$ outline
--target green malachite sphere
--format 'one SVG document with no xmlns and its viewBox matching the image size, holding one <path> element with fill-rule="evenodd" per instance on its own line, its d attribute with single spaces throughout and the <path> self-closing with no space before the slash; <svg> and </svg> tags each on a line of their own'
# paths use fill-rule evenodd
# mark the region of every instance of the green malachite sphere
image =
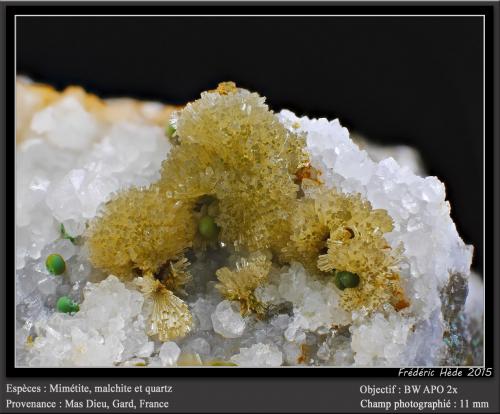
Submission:
<svg viewBox="0 0 500 414">
<path fill-rule="evenodd" d="M 215 222 L 212 216 L 205 216 L 200 219 L 198 226 L 198 230 L 200 234 L 203 238 L 208 240 L 212 240 L 216 238 L 219 232 L 219 228 Z"/>
<path fill-rule="evenodd" d="M 47 258 L 45 263 L 47 269 L 51 274 L 56 275 L 60 275 L 65 272 L 66 268 L 66 265 L 64 260 L 62 256 L 58 254 L 50 254 Z"/>
<path fill-rule="evenodd" d="M 337 288 L 344 291 L 345 287 L 342 282 L 339 275 L 340 272 L 338 272 L 334 271 L 334 282 Z"/>
<path fill-rule="evenodd" d="M 334 280 L 335 285 L 341 290 L 343 290 L 346 288 L 354 288 L 358 286 L 360 282 L 359 276 L 355 273 L 350 272 L 346 271 L 335 271 Z"/>
<path fill-rule="evenodd" d="M 79 311 L 79 305 L 73 301 L 73 300 L 66 296 L 63 296 L 59 298 L 57 302 L 56 307 L 59 312 L 66 313 L 74 313 Z"/>
<path fill-rule="evenodd" d="M 342 271 L 337 273 L 338 278 L 339 278 L 341 283 L 344 287 L 345 288 L 354 288 L 358 286 L 360 282 L 360 278 L 357 274 L 346 271 Z"/>
</svg>

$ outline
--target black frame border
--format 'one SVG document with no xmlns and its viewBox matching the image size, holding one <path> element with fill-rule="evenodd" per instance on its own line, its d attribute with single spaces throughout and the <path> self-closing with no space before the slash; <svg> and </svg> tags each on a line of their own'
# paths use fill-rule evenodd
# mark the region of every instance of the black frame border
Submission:
<svg viewBox="0 0 500 414">
<path fill-rule="evenodd" d="M 494 52 L 499 50 L 498 39 L 494 39 L 495 24 L 499 25 L 498 16 L 498 5 L 491 2 L 461 3 L 417 3 L 359 2 L 354 3 L 295 2 L 285 5 L 274 2 L 259 3 L 193 2 L 189 3 L 123 2 L 117 5 L 112 3 L 75 2 L 70 4 L 58 2 L 47 2 L 41 5 L 37 2 L 4 3 L 6 44 L 5 67 L 6 138 L 15 136 L 14 114 L 15 78 L 14 63 L 14 21 L 17 14 L 43 15 L 144 14 L 288 14 L 292 15 L 305 14 L 398 15 L 428 15 L 441 14 L 452 15 L 475 14 L 485 16 L 485 41 L 484 48 L 485 80 L 485 167 L 485 259 L 484 274 L 488 279 L 488 288 L 485 294 L 485 367 L 494 367 L 494 338 L 499 334 L 493 330 L 498 324 L 498 318 L 494 310 L 494 291 L 500 297 L 498 290 L 498 260 L 495 256 L 494 232 L 498 232 L 498 193 L 499 187 L 498 166 L 494 163 L 498 148 L 498 130 L 494 131 L 495 114 L 499 113 L 495 96 L 495 72 L 498 76 L 499 67 L 495 69 Z M 6 247 L 5 276 L 2 281 L 5 307 L 5 373 L 7 377 L 158 377 L 166 378 L 185 377 L 359 377 L 398 377 L 399 368 L 272 368 L 262 371 L 258 368 L 176 368 L 168 373 L 165 369 L 141 369 L 123 368 L 120 372 L 115 368 L 80 368 L 76 370 L 65 368 L 19 368 L 15 366 L 15 349 L 13 337 L 15 326 L 13 316 L 15 279 L 8 276 L 14 269 L 15 246 L 12 242 L 15 230 L 14 185 L 14 163 L 15 143 L 13 139 L 5 139 L 6 195 L 6 226 L 4 234 Z M 439 376 L 440 368 L 430 368 L 435 371 L 435 377 Z M 466 377 L 469 368 L 459 368 Z"/>
</svg>

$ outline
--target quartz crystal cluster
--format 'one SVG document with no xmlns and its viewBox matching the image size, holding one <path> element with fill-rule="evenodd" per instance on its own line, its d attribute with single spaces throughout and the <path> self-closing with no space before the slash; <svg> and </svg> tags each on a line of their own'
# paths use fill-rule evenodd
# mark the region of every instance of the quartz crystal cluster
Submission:
<svg viewBox="0 0 500 414">
<path fill-rule="evenodd" d="M 482 287 L 475 276 L 470 278 L 471 294 L 467 295 L 472 249 L 462 241 L 450 216 L 444 185 L 435 177 L 422 177 L 405 163 L 381 156 L 380 148 L 373 159 L 353 141 L 338 120 L 300 118 L 289 111 L 272 112 L 261 97 L 226 81 L 176 112 L 159 104 L 124 101 L 102 101 L 75 88 L 62 93 L 21 80 L 18 84 L 16 176 L 16 363 L 20 366 L 116 366 L 142 367 L 210 366 L 216 367 L 469 365 L 482 363 Z"/>
</svg>

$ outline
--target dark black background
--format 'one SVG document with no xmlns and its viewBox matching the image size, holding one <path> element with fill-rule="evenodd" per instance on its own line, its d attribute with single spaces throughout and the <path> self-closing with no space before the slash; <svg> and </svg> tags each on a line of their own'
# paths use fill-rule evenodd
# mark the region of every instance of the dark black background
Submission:
<svg viewBox="0 0 500 414">
<path fill-rule="evenodd" d="M 78 84 L 104 97 L 131 96 L 181 104 L 198 97 L 201 91 L 215 87 L 219 81 L 233 80 L 239 85 L 256 91 L 265 96 L 273 109 L 289 108 L 300 115 L 338 117 L 343 125 L 363 134 L 373 141 L 386 144 L 409 144 L 419 150 L 431 175 L 435 175 L 445 182 L 454 220 L 463 239 L 476 247 L 474 268 L 482 273 L 483 231 L 483 42 L 482 19 L 478 17 L 225 17 L 119 17 L 115 18 L 17 17 L 17 71 L 38 81 L 47 82 L 59 88 L 72 84 Z"/>
</svg>

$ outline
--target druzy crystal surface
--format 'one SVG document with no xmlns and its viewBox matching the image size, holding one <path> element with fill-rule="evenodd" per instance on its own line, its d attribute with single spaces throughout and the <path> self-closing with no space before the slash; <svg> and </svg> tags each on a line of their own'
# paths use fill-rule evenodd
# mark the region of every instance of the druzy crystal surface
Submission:
<svg viewBox="0 0 500 414">
<path fill-rule="evenodd" d="M 373 149 L 361 150 L 338 120 L 300 118 L 289 111 L 272 112 L 260 96 L 226 82 L 170 116 L 167 125 L 154 124 L 161 104 L 142 105 L 140 117 L 128 114 L 126 122 L 105 105 L 76 94 L 51 95 L 48 104 L 23 84 L 18 85 L 19 118 L 16 171 L 16 363 L 21 366 L 130 366 L 164 367 L 187 366 L 240 366 L 273 367 L 285 365 L 368 366 L 463 365 L 482 364 L 482 285 L 470 272 L 472 248 L 463 243 L 450 216 L 444 184 L 435 177 L 423 177 L 407 151 Z M 65 274 L 53 277 L 44 266 L 47 255 L 59 253 L 66 262 Z M 54 305 L 62 294 L 81 304 L 78 313 L 58 314 Z M 335 283 L 335 274 L 343 270 L 359 276 L 359 285 L 341 290 Z M 208 216 L 215 227 L 207 234 L 200 234 L 198 223 Z M 402 154 L 399 162 L 383 153 Z"/>
</svg>

